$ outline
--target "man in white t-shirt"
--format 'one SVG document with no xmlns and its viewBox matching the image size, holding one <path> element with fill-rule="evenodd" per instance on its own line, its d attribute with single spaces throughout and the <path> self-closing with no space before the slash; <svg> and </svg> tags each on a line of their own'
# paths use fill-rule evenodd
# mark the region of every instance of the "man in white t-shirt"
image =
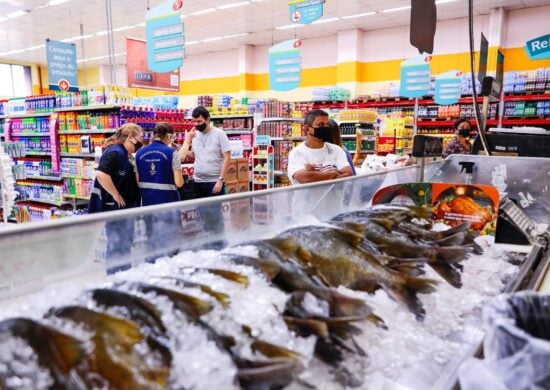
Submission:
<svg viewBox="0 0 550 390">
<path fill-rule="evenodd" d="M 288 176 L 293 184 L 301 184 L 335 179 L 353 175 L 347 159 L 345 152 L 341 147 L 327 142 L 330 138 L 329 116 L 324 110 L 313 110 L 306 114 L 304 121 L 304 128 L 307 140 L 292 150 L 289 155 L 288 170 Z"/>
</svg>

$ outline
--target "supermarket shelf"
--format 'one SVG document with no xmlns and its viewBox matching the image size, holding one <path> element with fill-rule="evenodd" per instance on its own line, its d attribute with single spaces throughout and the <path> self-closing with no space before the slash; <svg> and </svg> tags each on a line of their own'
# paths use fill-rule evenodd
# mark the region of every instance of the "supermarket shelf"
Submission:
<svg viewBox="0 0 550 390">
<path fill-rule="evenodd" d="M 88 196 L 84 196 L 68 194 L 63 194 L 62 196 L 65 198 L 69 199 L 82 200 L 89 201 L 90 199 L 90 197 Z"/>
<path fill-rule="evenodd" d="M 96 156 L 92 153 L 70 153 L 62 152 L 61 154 L 60 152 L 60 157 L 64 157 L 83 158 L 93 158 Z"/>
<path fill-rule="evenodd" d="M 550 126 L 550 118 L 545 118 L 543 119 L 505 119 L 501 122 L 503 126 L 539 126 L 541 125 L 546 126 Z M 498 120 L 488 121 L 487 124 L 490 125 L 494 125 L 498 124 Z"/>
<path fill-rule="evenodd" d="M 253 118 L 253 115 L 251 114 L 237 114 L 233 115 L 215 116 L 213 116 L 209 117 L 213 120 L 222 119 L 244 118 Z"/>
<path fill-rule="evenodd" d="M 226 134 L 229 135 L 237 135 L 246 134 L 250 134 L 252 133 L 252 129 L 223 129 Z"/>
<path fill-rule="evenodd" d="M 289 137 L 271 137 L 270 135 L 270 140 L 273 141 L 301 141 L 306 140 L 306 137 L 301 136 Z"/>
<path fill-rule="evenodd" d="M 253 184 L 256 185 L 263 185 L 267 186 L 270 184 L 267 182 L 263 182 L 253 181 Z"/>
<path fill-rule="evenodd" d="M 251 147 L 243 147 L 244 152 L 245 151 L 250 151 L 254 149 Z"/>
<path fill-rule="evenodd" d="M 445 138 L 454 138 L 454 133 L 448 133 L 446 134 L 438 133 L 436 134 L 418 134 L 420 135 L 432 137 Z"/>
<path fill-rule="evenodd" d="M 286 175 L 287 173 L 287 172 L 280 170 L 276 170 L 275 172 L 274 170 L 274 175 L 281 176 Z"/>
<path fill-rule="evenodd" d="M 63 178 L 75 179 L 88 180 L 94 180 L 96 179 L 89 177 L 73 175 L 63 174 L 60 176 Z"/>
<path fill-rule="evenodd" d="M 83 111 L 99 110 L 116 109 L 120 109 L 120 106 L 112 105 L 98 105 L 96 106 L 81 106 L 77 107 L 57 108 L 56 107 L 55 112 L 64 112 Z"/>
<path fill-rule="evenodd" d="M 413 138 L 412 134 L 411 136 L 399 136 L 393 137 L 396 139 L 411 139 Z"/>
<path fill-rule="evenodd" d="M 37 198 L 28 198 L 26 199 L 17 201 L 18 203 L 23 202 L 33 202 L 47 204 L 60 207 L 61 206 L 70 204 L 70 202 L 62 201 L 63 202 L 58 202 L 50 200 L 43 199 Z"/>
<path fill-rule="evenodd" d="M 11 134 L 12 137 L 50 137 L 50 134 L 48 133 L 22 133 L 18 134 Z"/>
<path fill-rule="evenodd" d="M 254 169 L 253 172 L 256 173 L 264 174 L 265 173 L 269 173 L 269 170 L 265 169 L 266 170 L 260 170 Z"/>
<path fill-rule="evenodd" d="M 353 134 L 354 135 L 342 134 L 341 137 L 343 139 L 356 139 L 357 137 L 357 135 Z"/>
<path fill-rule="evenodd" d="M 514 95 L 505 95 L 504 99 L 505 103 L 507 101 L 535 101 L 550 100 L 550 94 L 546 93 L 544 94 L 536 94 Z"/>
<path fill-rule="evenodd" d="M 64 135 L 69 135 L 88 134 L 109 134 L 114 133 L 118 130 L 116 129 L 94 129 L 96 130 L 90 129 L 84 129 L 80 130 L 60 130 L 57 134 Z"/>
<path fill-rule="evenodd" d="M 276 117 L 272 117 L 270 118 L 263 118 L 259 119 L 259 123 L 263 122 L 267 122 L 286 121 L 292 121 L 301 122 L 305 119 L 301 118 L 290 118 Z"/>
<path fill-rule="evenodd" d="M 267 160 L 268 158 L 267 156 L 263 156 L 253 155 L 252 158 L 254 159 L 258 159 Z"/>
<path fill-rule="evenodd" d="M 7 118 L 9 117 L 5 115 L 1 115 L 3 116 L 0 116 L 0 120 L 2 120 Z"/>
<path fill-rule="evenodd" d="M 373 150 L 362 150 L 361 149 L 360 154 L 373 154 L 377 151 Z M 350 151 L 350 154 L 355 154 L 358 152 L 354 151 Z"/>
<path fill-rule="evenodd" d="M 19 180 L 18 181 L 30 180 L 37 180 L 50 181 L 59 182 L 63 181 L 63 177 L 57 176 L 39 176 L 27 175 L 26 178 L 27 179 Z"/>
<path fill-rule="evenodd" d="M 31 118 L 43 117 L 47 117 L 51 116 L 52 112 L 48 113 L 44 113 L 26 114 L 17 114 L 15 115 L 11 114 L 7 116 L 12 119 Z"/>
<path fill-rule="evenodd" d="M 50 157 L 51 155 L 51 153 L 47 152 L 36 152 L 28 151 L 30 152 L 26 152 L 25 156 L 46 156 Z"/>
<path fill-rule="evenodd" d="M 340 120 L 342 121 L 337 121 L 338 124 L 357 123 L 362 124 L 376 124 L 376 122 L 375 121 L 371 121 L 355 120 Z"/>
</svg>

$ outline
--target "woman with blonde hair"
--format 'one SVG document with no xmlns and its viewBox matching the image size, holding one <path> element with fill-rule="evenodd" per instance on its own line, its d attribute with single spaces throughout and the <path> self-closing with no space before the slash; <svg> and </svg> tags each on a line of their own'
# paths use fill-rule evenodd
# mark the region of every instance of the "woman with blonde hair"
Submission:
<svg viewBox="0 0 550 390">
<path fill-rule="evenodd" d="M 96 169 L 96 176 L 88 208 L 89 213 L 118 210 L 140 206 L 140 193 L 134 169 L 132 154 L 136 152 L 143 144 L 143 131 L 141 127 L 132 123 L 126 123 L 120 127 L 114 135 L 106 140 L 104 152 Z M 115 263 L 115 268 L 108 270 L 108 274 L 129 267 L 121 266 L 122 262 L 128 263 L 127 256 L 130 252 L 134 235 L 134 224 L 133 219 L 126 219 L 111 221 L 106 224 L 107 247 L 106 252 L 106 261 Z"/>
</svg>

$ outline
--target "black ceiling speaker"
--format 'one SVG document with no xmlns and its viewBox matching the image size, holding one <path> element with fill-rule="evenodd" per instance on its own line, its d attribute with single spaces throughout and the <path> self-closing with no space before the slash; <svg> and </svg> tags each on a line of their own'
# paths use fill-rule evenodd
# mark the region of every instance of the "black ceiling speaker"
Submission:
<svg viewBox="0 0 550 390">
<path fill-rule="evenodd" d="M 410 34 L 410 43 L 419 50 L 421 54 L 425 52 L 431 54 L 433 53 L 434 41 L 434 37 L 436 29 L 437 14 L 435 0 L 411 0 L 411 11 Z"/>
</svg>

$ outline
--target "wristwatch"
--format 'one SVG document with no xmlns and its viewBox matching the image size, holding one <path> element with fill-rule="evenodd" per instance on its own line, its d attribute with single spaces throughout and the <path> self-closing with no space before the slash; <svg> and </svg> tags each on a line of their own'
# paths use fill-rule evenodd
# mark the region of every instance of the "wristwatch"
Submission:
<svg viewBox="0 0 550 390">
<path fill-rule="evenodd" d="M 223 184 L 225 181 L 224 177 L 220 176 L 218 179 L 219 182 L 220 180 Z"/>
</svg>

